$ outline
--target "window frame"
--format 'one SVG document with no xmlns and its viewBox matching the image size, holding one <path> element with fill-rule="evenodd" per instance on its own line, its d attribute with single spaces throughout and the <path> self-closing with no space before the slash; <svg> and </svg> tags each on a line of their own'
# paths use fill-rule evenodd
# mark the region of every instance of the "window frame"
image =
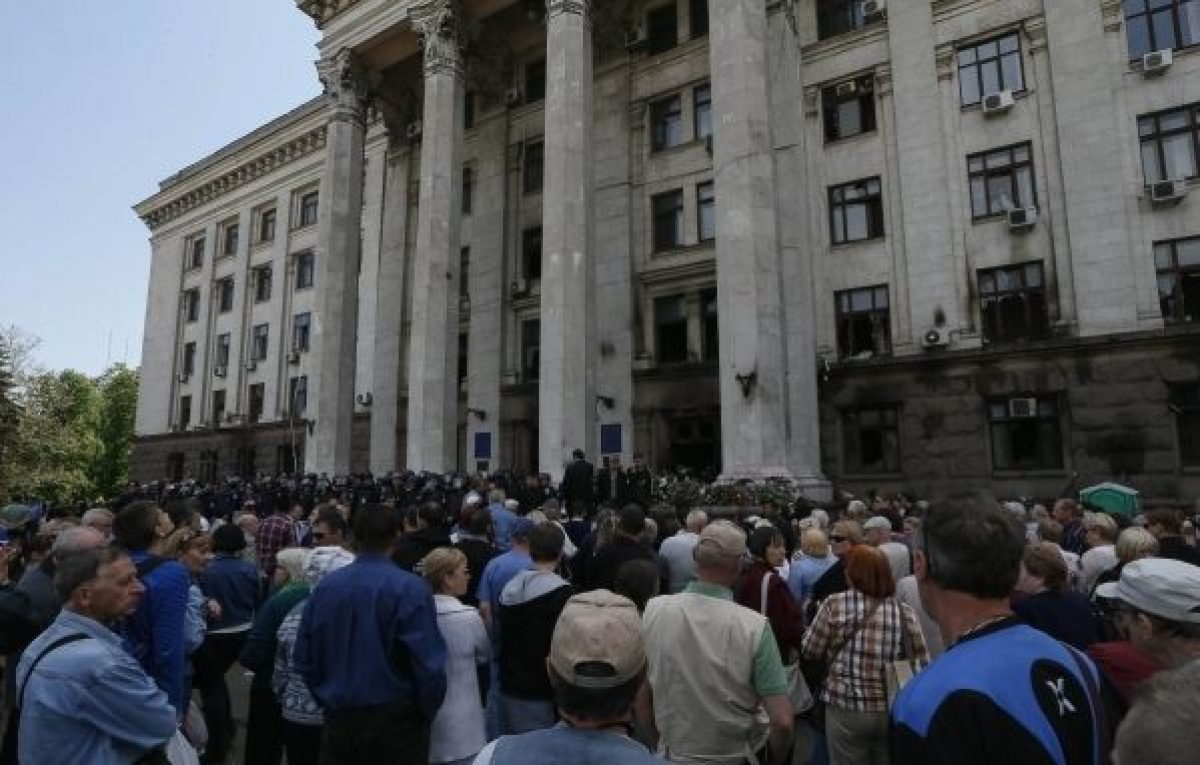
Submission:
<svg viewBox="0 0 1200 765">
<path fill-rule="evenodd" d="M 1200 322 L 1200 299 L 1192 314 L 1187 314 L 1186 294 L 1184 287 L 1185 278 L 1200 280 L 1200 257 L 1194 265 L 1180 265 L 1180 244 L 1192 245 L 1200 252 L 1200 236 L 1193 236 L 1154 242 L 1152 248 L 1156 277 L 1156 288 L 1158 292 L 1160 309 L 1164 322 L 1174 324 L 1187 324 Z M 1170 298 L 1163 298 L 1162 280 L 1166 276 L 1173 280 Z M 1166 248 L 1167 265 L 1160 265 L 1160 252 L 1161 248 Z M 1173 302 L 1173 309 L 1169 315 L 1165 303 L 1168 299 Z"/>
<path fill-rule="evenodd" d="M 186 429 L 191 425 L 192 403 L 192 398 L 191 394 L 184 394 L 179 397 L 179 429 Z"/>
<path fill-rule="evenodd" d="M 250 384 L 247 389 L 247 420 L 251 423 L 257 423 L 261 421 L 265 412 L 265 383 L 260 382 Z"/>
<path fill-rule="evenodd" d="M 306 228 L 319 224 L 320 194 L 318 189 L 303 192 L 298 195 L 297 210 L 297 229 Z"/>
<path fill-rule="evenodd" d="M 839 360 L 851 360 L 870 349 L 872 358 L 891 356 L 893 351 L 890 321 L 890 292 L 889 285 L 885 283 L 834 291 L 837 348 Z M 872 347 L 851 352 L 850 340 L 853 336 L 853 327 L 856 322 L 861 321 L 864 319 L 872 324 Z M 855 296 L 860 296 L 864 293 L 869 293 L 871 307 L 867 309 L 854 309 L 853 304 Z M 880 333 L 878 337 L 882 340 L 882 348 L 874 344 L 876 332 Z M 882 305 L 879 303 L 882 294 Z"/>
<path fill-rule="evenodd" d="M 716 238 L 716 204 L 715 183 L 713 179 L 696 185 L 697 241 L 702 244 L 714 242 Z M 706 236 L 704 224 L 706 207 L 711 209 L 711 236 Z"/>
<path fill-rule="evenodd" d="M 1176 433 L 1176 443 L 1179 455 L 1179 464 L 1181 468 L 1190 472 L 1200 468 L 1200 383 L 1168 385 L 1168 401 L 1173 414 Z"/>
<path fill-rule="evenodd" d="M 689 9 L 689 27 L 690 39 L 695 40 L 709 35 L 709 31 L 710 21 L 708 0 L 690 0 Z"/>
<path fill-rule="evenodd" d="M 820 91 L 822 114 L 822 123 L 825 145 L 833 144 L 857 136 L 878 132 L 878 118 L 875 105 L 874 76 L 869 74 L 822 87 Z M 840 126 L 840 104 L 853 102 L 858 104 L 860 110 L 859 121 L 863 128 L 856 132 L 842 134 L 837 132 L 836 126 Z M 856 94 L 843 96 L 836 93 L 839 87 L 843 86 L 848 82 L 854 82 Z"/>
<path fill-rule="evenodd" d="M 461 197 L 460 214 L 466 216 L 472 215 L 473 199 L 473 168 L 469 166 L 464 166 L 462 172 L 462 182 Z"/>
<path fill-rule="evenodd" d="M 252 269 L 254 278 L 254 300 L 255 304 L 267 303 L 271 300 L 273 289 L 273 265 L 268 263 L 256 267 Z"/>
<path fill-rule="evenodd" d="M 977 269 L 976 274 L 976 291 L 979 303 L 980 335 L 985 346 L 999 345 L 1044 340 L 1049 334 L 1049 311 L 1044 265 L 1042 260 L 1032 260 L 1016 264 Z M 1029 331 L 1025 337 L 1012 337 L 1003 331 L 1003 314 L 999 312 L 999 306 L 1004 299 L 1011 296 L 1024 296 L 1024 324 Z M 996 276 L 1001 273 L 1020 275 L 1021 287 L 1017 289 L 995 289 L 984 291 L 984 277 L 992 277 L 994 286 L 999 284 Z M 1028 274 L 1030 267 L 1035 267 L 1038 274 L 1038 285 L 1030 287 Z M 1040 296 L 1041 309 L 1040 316 L 1033 308 L 1030 299 L 1032 295 Z M 994 303 L 997 307 L 994 319 L 989 320 L 988 303 Z M 993 325 L 999 325 L 999 332 L 993 330 Z"/>
<path fill-rule="evenodd" d="M 815 0 L 818 40 L 824 40 L 853 32 L 866 27 L 870 24 L 862 13 L 861 0 Z"/>
<path fill-rule="evenodd" d="M 967 155 L 966 162 L 968 183 L 967 188 L 973 223 L 1006 217 L 1011 209 L 1038 208 L 1037 178 L 1032 141 L 1026 141 Z M 992 201 L 991 179 L 1004 177 L 1008 177 L 1013 206 L 998 212 L 992 212 Z M 1019 171 L 1024 168 L 1028 169 L 1029 188 L 1032 199 L 1027 200 L 1020 199 Z M 976 179 L 982 179 L 984 199 L 986 210 L 982 214 L 976 210 L 974 184 Z M 989 167 L 989 158 L 1007 152 L 1008 158 L 1007 164 L 1000 167 Z M 1015 160 L 1016 152 L 1023 148 L 1027 154 L 1027 160 Z M 981 170 L 972 170 L 972 164 L 975 160 L 981 163 Z"/>
<path fill-rule="evenodd" d="M 189 377 L 195 374 L 195 365 L 197 346 L 195 341 L 184 342 L 181 364 L 181 373 Z"/>
<path fill-rule="evenodd" d="M 307 375 L 298 375 L 289 377 L 288 386 L 288 398 L 286 411 L 290 417 L 301 416 L 305 414 L 307 409 Z"/>
<path fill-rule="evenodd" d="M 712 114 L 712 104 L 711 81 L 692 87 L 693 125 L 693 134 L 696 140 L 704 140 L 713 135 Z"/>
<path fill-rule="evenodd" d="M 522 69 L 522 80 L 524 91 L 524 101 L 526 105 L 537 103 L 545 100 L 548 79 L 547 62 L 544 57 L 526 62 Z"/>
<path fill-rule="evenodd" d="M 645 15 L 646 47 L 648 55 L 658 55 L 669 51 L 679 46 L 680 42 L 678 14 L 678 3 L 674 0 L 648 8 Z M 665 34 L 669 19 L 669 25 L 674 31 L 673 37 L 669 41 Z M 671 12 L 668 16 L 666 12 L 669 8 Z M 659 37 L 660 32 L 664 37 Z"/>
<path fill-rule="evenodd" d="M 206 235 L 202 232 L 187 237 L 185 241 L 185 272 L 197 271 L 203 268 L 205 256 L 206 244 Z"/>
<path fill-rule="evenodd" d="M 228 399 L 226 389 L 223 388 L 219 389 L 214 389 L 211 393 L 211 407 L 213 418 L 213 424 L 214 428 L 219 428 L 224 420 L 226 413 Z"/>
<path fill-rule="evenodd" d="M 677 250 L 685 246 L 684 237 L 684 221 L 685 203 L 683 189 L 677 188 L 651 195 L 651 229 L 653 244 L 653 252 L 657 254 Z M 661 235 L 665 229 L 660 229 L 660 225 L 665 217 L 666 213 L 660 209 L 660 202 L 669 198 L 676 198 L 677 202 L 673 206 L 673 213 L 675 217 L 673 242 L 668 245 Z"/>
<path fill-rule="evenodd" d="M 544 176 L 545 172 L 544 139 L 539 139 L 525 143 L 522 160 L 522 188 L 524 196 L 540 194 L 544 191 Z"/>
<path fill-rule="evenodd" d="M 540 381 L 540 318 L 523 319 L 519 324 L 520 332 L 520 378 L 523 383 L 534 383 Z M 536 325 L 537 332 L 531 332 L 529 327 Z M 533 337 L 537 338 L 536 346 L 530 342 Z M 530 363 L 534 361 L 538 363 Z"/>
<path fill-rule="evenodd" d="M 235 282 L 233 276 L 228 276 L 217 280 L 218 298 L 218 313 L 222 314 L 231 312 L 234 308 L 235 296 Z"/>
<path fill-rule="evenodd" d="M 222 246 L 221 257 L 231 257 L 236 256 L 239 242 L 240 242 L 240 222 L 236 219 L 231 219 L 222 226 Z"/>
<path fill-rule="evenodd" d="M 1200 103 L 1193 103 L 1138 116 L 1136 128 L 1139 140 L 1139 157 L 1145 184 L 1149 185 L 1157 182 L 1171 180 L 1191 180 L 1200 177 Z M 1164 141 L 1186 133 L 1191 135 L 1190 147 L 1193 173 L 1185 178 L 1172 178 L 1166 177 L 1167 162 Z M 1145 150 L 1147 143 L 1154 143 L 1156 168 L 1160 177 L 1152 179 L 1146 175 Z M 1161 127 L 1162 119 L 1181 113 L 1188 118 L 1186 126 L 1164 131 Z M 1153 119 L 1154 130 L 1149 134 L 1143 134 L 1142 127 L 1144 123 Z"/>
<path fill-rule="evenodd" d="M 217 335 L 216 342 L 216 351 L 214 355 L 214 366 L 228 368 L 231 349 L 231 333 L 227 332 Z"/>
<path fill-rule="evenodd" d="M 259 323 L 252 326 L 251 341 L 251 352 L 250 356 L 251 360 L 258 362 L 267 361 L 269 354 L 269 323 Z"/>
<path fill-rule="evenodd" d="M 292 337 L 291 350 L 295 352 L 309 352 L 311 343 L 311 311 L 306 311 L 294 315 L 292 326 Z"/>
<path fill-rule="evenodd" d="M 984 399 L 984 414 L 987 425 L 989 460 L 993 473 L 1063 472 L 1066 468 L 1066 457 L 1064 450 L 1066 443 L 1062 416 L 1066 397 L 1056 393 L 1015 393 L 1002 396 L 991 396 Z M 1004 465 L 998 464 L 997 428 L 1002 427 L 1011 432 L 1016 426 L 1031 423 L 1053 423 L 1057 445 L 1055 451 L 1056 459 L 1053 464 L 1041 463 L 1032 465 L 1013 463 Z M 1037 415 L 1032 417 L 1015 417 L 1011 415 L 1009 401 L 1020 398 L 1032 398 L 1037 400 Z M 1049 402 L 1053 407 L 1053 414 L 1043 414 L 1043 404 Z M 1036 443 L 1041 444 L 1046 441 L 1040 431 L 1035 437 Z M 1000 416 L 994 415 L 994 407 L 1003 407 L 1004 414 Z M 1010 443 L 1009 451 L 1013 451 Z"/>
<path fill-rule="evenodd" d="M 689 363 L 692 356 L 692 350 L 689 346 L 689 323 L 687 294 L 671 294 L 654 297 L 653 303 L 655 354 L 655 362 L 657 366 Z M 665 308 L 669 303 L 677 305 L 679 315 L 668 322 L 664 320 Z M 677 344 L 664 342 L 664 332 L 681 333 L 683 342 Z M 665 347 L 671 347 L 673 351 L 669 358 L 664 352 Z"/>
<path fill-rule="evenodd" d="M 1019 30 L 1010 31 L 984 39 L 963 44 L 956 47 L 954 63 L 959 83 L 959 100 L 961 108 L 970 108 L 980 105 L 988 96 L 1007 90 L 1014 94 L 1023 93 L 1027 90 L 1023 51 Z M 1005 58 L 1015 56 L 1017 63 L 1017 75 L 1021 81 L 1019 87 L 1009 87 L 1005 80 Z M 984 65 L 992 62 L 996 63 L 998 89 L 990 92 L 985 92 L 983 72 Z M 975 100 L 968 101 L 964 92 L 965 72 L 972 68 L 976 95 Z M 994 56 L 980 59 L 980 49 L 993 43 L 997 48 Z M 1016 43 L 1015 51 L 1001 52 L 1001 42 L 1012 38 Z M 964 64 L 962 60 L 963 53 L 973 52 L 973 60 Z"/>
<path fill-rule="evenodd" d="M 886 225 L 884 214 L 882 178 L 878 175 L 838 184 L 829 187 L 827 192 L 829 208 L 830 240 L 832 246 L 848 245 L 886 237 Z M 849 207 L 862 206 L 866 208 L 867 233 L 866 237 L 848 238 L 850 221 L 847 211 Z M 846 199 L 845 192 L 862 188 L 864 195 L 853 199 Z M 838 240 L 839 213 L 842 230 L 842 238 Z M 871 183 L 878 188 L 873 194 L 870 190 Z M 839 193 L 843 195 L 841 200 L 836 199 Z"/>
<path fill-rule="evenodd" d="M 541 280 L 542 273 L 543 245 L 544 228 L 540 225 L 530 226 L 522 230 L 521 255 L 521 276 L 531 285 Z M 536 249 L 533 247 L 536 241 Z"/>
<path fill-rule="evenodd" d="M 278 218 L 277 206 L 272 205 L 259 210 L 255 233 L 256 237 L 255 244 L 263 244 L 275 241 Z M 269 226 L 269 236 L 266 235 Z"/>
<path fill-rule="evenodd" d="M 313 288 L 315 281 L 315 252 L 310 249 L 299 252 L 294 255 L 295 273 L 294 290 L 296 291 Z M 301 278 L 307 274 L 307 278 Z"/>
<path fill-rule="evenodd" d="M 713 286 L 705 288 L 700 291 L 701 349 L 701 359 L 707 362 L 715 362 L 719 360 L 720 337 L 719 324 L 719 301 L 717 287 Z"/>
<path fill-rule="evenodd" d="M 1122 3 L 1123 16 L 1128 53 L 1131 61 L 1139 60 L 1146 54 L 1166 49 L 1181 50 L 1193 47 L 1200 44 L 1200 27 L 1192 31 L 1193 39 L 1189 42 L 1185 42 L 1183 33 L 1184 29 L 1181 21 L 1183 0 L 1167 0 L 1167 6 L 1151 9 L 1148 2 L 1143 4 L 1143 10 L 1130 12 L 1127 1 Z M 1168 48 L 1156 42 L 1157 31 L 1152 17 L 1163 13 L 1170 13 L 1173 33 L 1176 42 Z M 1150 46 L 1147 50 L 1134 54 L 1132 46 L 1132 39 L 1129 35 L 1134 26 L 1133 20 L 1145 18 L 1147 38 Z M 1195 4 L 1196 0 L 1192 0 L 1188 4 Z"/>
<path fill-rule="evenodd" d="M 650 117 L 650 145 L 651 153 L 657 153 L 685 144 L 683 120 L 683 101 L 682 94 L 676 93 L 651 102 L 649 109 Z M 668 133 L 673 125 L 675 141 L 672 142 Z"/>
<path fill-rule="evenodd" d="M 901 405 L 897 403 L 882 403 L 868 406 L 855 407 L 839 410 L 839 422 L 841 426 L 840 458 L 842 472 L 847 475 L 860 476 L 889 476 L 902 474 Z M 863 434 L 869 432 L 879 432 L 881 464 L 867 464 L 863 459 Z M 863 423 L 864 419 L 870 417 L 877 418 L 877 423 Z M 889 445 L 895 451 L 889 456 Z M 887 434 L 891 434 L 890 444 Z"/>
<path fill-rule="evenodd" d="M 200 309 L 200 292 L 199 288 L 194 287 L 184 290 L 183 295 L 185 323 L 194 323 L 198 321 Z"/>
</svg>

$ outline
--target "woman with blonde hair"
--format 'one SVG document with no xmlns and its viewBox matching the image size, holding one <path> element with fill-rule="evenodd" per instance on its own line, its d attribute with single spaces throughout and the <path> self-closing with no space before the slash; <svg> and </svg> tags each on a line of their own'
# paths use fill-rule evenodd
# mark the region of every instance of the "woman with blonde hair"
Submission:
<svg viewBox="0 0 1200 765">
<path fill-rule="evenodd" d="M 804 529 L 800 536 L 800 548 L 793 561 L 788 578 L 788 586 L 796 602 L 804 609 L 816 583 L 837 561 L 837 557 L 832 553 L 827 536 L 821 528 L 815 526 Z"/>
<path fill-rule="evenodd" d="M 1119 581 L 1122 570 L 1129 563 L 1135 560 L 1156 556 L 1160 550 L 1157 538 L 1145 528 L 1138 526 L 1132 526 L 1121 531 L 1114 547 L 1118 564 L 1098 575 L 1090 593 L 1094 599 L 1095 589 L 1102 584 Z"/>
<path fill-rule="evenodd" d="M 845 591 L 848 587 L 845 574 L 845 557 L 855 547 L 863 544 L 864 534 L 862 526 L 857 520 L 843 519 L 833 524 L 829 533 L 830 549 L 838 559 L 815 582 L 812 589 L 810 601 L 806 614 L 815 617 L 815 609 L 826 599 L 832 595 Z"/>
<path fill-rule="evenodd" d="M 429 762 L 465 765 L 471 762 L 487 742 L 483 710 L 490 657 L 490 641 L 478 610 L 459 601 L 466 594 L 470 578 L 467 557 L 455 548 L 439 547 L 427 554 L 418 565 L 418 569 L 433 590 L 439 628 L 447 647 L 446 675 L 447 687 L 445 698 L 433 722 L 431 730 Z"/>
</svg>

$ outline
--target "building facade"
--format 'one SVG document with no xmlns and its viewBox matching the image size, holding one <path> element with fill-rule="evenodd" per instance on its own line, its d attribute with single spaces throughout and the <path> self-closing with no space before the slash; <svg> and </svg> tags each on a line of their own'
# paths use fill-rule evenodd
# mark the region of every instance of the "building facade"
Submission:
<svg viewBox="0 0 1200 765">
<path fill-rule="evenodd" d="M 1158 498 L 1200 494 L 1200 2 L 1092 0 L 423 0 L 298 0 L 322 30 L 318 71 L 326 93 L 172 177 L 135 209 L 151 229 L 152 260 L 135 453 L 136 475 L 210 478 L 236 472 L 522 469 L 560 474 L 571 450 L 747 477 L 789 476 L 822 497 L 830 486 L 904 488 L 927 495 L 970 483 L 1008 495 L 1052 496 L 1071 483 L 1121 479 Z"/>
</svg>

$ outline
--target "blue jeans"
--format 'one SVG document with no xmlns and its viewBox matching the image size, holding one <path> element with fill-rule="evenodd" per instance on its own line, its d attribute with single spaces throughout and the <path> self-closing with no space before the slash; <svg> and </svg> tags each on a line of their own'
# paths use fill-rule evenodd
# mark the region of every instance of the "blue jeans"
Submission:
<svg viewBox="0 0 1200 765">
<path fill-rule="evenodd" d="M 535 700 L 523 699 L 501 694 L 501 731 L 503 735 L 516 735 L 532 731 L 554 727 L 557 721 L 554 702 L 547 700 Z"/>
</svg>

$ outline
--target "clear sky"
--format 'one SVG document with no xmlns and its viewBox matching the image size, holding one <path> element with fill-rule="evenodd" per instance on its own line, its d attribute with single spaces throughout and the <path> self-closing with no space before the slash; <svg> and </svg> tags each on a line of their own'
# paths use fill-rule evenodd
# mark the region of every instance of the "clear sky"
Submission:
<svg viewBox="0 0 1200 765">
<path fill-rule="evenodd" d="M 0 45 L 0 325 L 14 325 L 42 339 L 35 360 L 49 369 L 75 368 L 94 375 L 116 360 L 139 365 L 150 256 L 148 230 L 129 208 L 156 191 L 158 181 L 317 94 L 320 89 L 313 64 L 319 32 L 292 0 L 38 0 L 3 4 L 4 45 Z"/>
</svg>

